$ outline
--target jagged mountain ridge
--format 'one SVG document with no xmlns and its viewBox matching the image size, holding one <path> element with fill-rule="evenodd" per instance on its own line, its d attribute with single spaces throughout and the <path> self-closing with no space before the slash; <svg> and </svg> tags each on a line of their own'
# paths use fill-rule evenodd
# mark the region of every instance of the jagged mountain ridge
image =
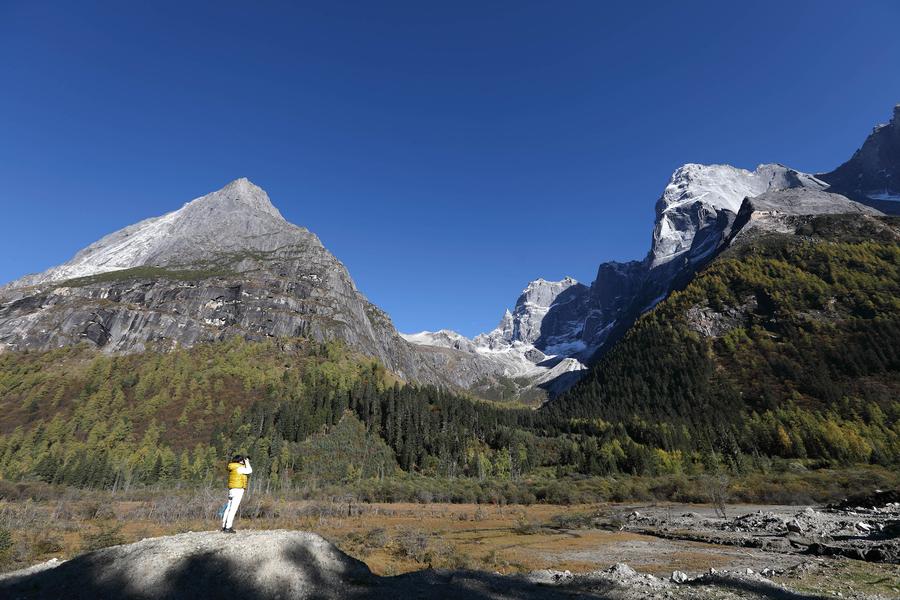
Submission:
<svg viewBox="0 0 900 600">
<path fill-rule="evenodd" d="M 512 311 L 506 311 L 496 329 L 469 340 L 457 333 L 445 330 L 403 336 L 410 342 L 423 345 L 444 345 L 451 340 L 454 348 L 495 357 L 499 351 L 514 355 L 522 365 L 554 365 L 570 360 L 565 382 L 553 386 L 554 390 L 564 390 L 595 356 L 613 344 L 640 314 L 651 308 L 668 294 L 673 287 L 686 280 L 720 248 L 728 234 L 744 199 L 771 191 L 793 188 L 822 189 L 828 185 L 812 176 L 777 164 L 761 165 L 753 172 L 725 165 L 687 164 L 675 171 L 657 204 L 651 247 L 646 257 L 640 261 L 601 263 L 595 279 L 589 287 L 568 278 L 555 283 L 539 279 L 528 284 Z"/>
<path fill-rule="evenodd" d="M 890 123 L 878 126 L 851 159 L 831 173 L 812 175 L 778 164 L 764 164 L 751 171 L 727 165 L 685 164 L 674 172 L 657 203 L 650 250 L 644 259 L 639 261 L 602 263 L 590 287 L 583 286 L 563 292 L 540 311 L 528 315 L 528 331 L 541 331 L 528 342 L 543 352 L 551 339 L 554 359 L 576 359 L 581 364 L 590 364 L 604 354 L 631 326 L 639 316 L 652 308 L 672 291 L 687 284 L 696 272 L 722 249 L 735 228 L 735 221 L 747 198 L 761 198 L 786 190 L 808 190 L 809 194 L 794 194 L 793 212 L 805 210 L 818 214 L 842 210 L 852 213 L 866 213 L 864 209 L 844 196 L 888 214 L 900 213 L 900 183 L 900 105 L 896 105 Z M 496 330 L 473 338 L 476 344 L 499 337 L 515 326 L 512 313 L 507 311 Z M 820 195 L 826 190 L 834 194 Z"/>
<path fill-rule="evenodd" d="M 470 339 L 454 331 L 445 329 L 434 332 L 425 331 L 414 334 L 400 334 L 409 342 L 421 348 L 448 348 L 466 353 L 482 362 L 495 365 L 499 374 L 506 378 L 519 379 L 520 394 L 539 388 L 554 394 L 566 388 L 573 374 L 585 368 L 585 364 L 565 352 L 569 348 L 558 345 L 559 339 L 568 344 L 573 329 L 581 326 L 577 321 L 567 320 L 565 311 L 557 309 L 551 320 L 546 317 L 551 307 L 570 307 L 578 314 L 580 298 L 585 298 L 589 288 L 568 277 L 560 281 L 537 280 L 530 283 L 521 294 L 512 311 L 507 309 L 496 329 Z"/>
</svg>

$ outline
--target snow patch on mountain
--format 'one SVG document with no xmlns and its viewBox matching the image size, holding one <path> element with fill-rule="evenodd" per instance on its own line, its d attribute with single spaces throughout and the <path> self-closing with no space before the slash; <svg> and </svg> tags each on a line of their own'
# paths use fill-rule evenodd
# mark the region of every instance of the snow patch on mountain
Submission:
<svg viewBox="0 0 900 600">
<path fill-rule="evenodd" d="M 870 193 L 866 196 L 872 200 L 893 201 L 900 201 L 900 194 L 896 194 L 885 191 L 884 192 L 874 193 Z"/>
</svg>

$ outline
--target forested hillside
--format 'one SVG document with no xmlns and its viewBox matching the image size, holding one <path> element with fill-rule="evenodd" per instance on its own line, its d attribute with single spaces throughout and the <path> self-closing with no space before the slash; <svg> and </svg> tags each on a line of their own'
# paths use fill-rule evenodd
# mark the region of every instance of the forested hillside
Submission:
<svg viewBox="0 0 900 600">
<path fill-rule="evenodd" d="M 900 253 L 897 219 L 823 215 L 800 225 L 796 236 L 771 233 L 740 241 L 717 258 L 687 286 L 639 320 L 637 324 L 579 385 L 545 409 L 557 418 L 583 417 L 621 424 L 629 438 L 652 447 L 673 450 L 717 449 L 737 467 L 751 455 L 830 461 L 894 464 L 900 459 Z"/>
<path fill-rule="evenodd" d="M 531 422 L 534 412 L 505 410 L 428 387 L 401 386 L 380 364 L 353 354 L 337 343 L 317 344 L 300 340 L 254 343 L 234 339 L 161 354 L 152 352 L 112 357 L 98 354 L 84 346 L 41 353 L 7 353 L 0 356 L 0 461 L 3 478 L 35 477 L 50 482 L 117 488 L 169 480 L 201 481 L 220 478 L 223 460 L 237 450 L 253 456 L 257 484 L 288 486 L 296 479 L 344 482 L 371 477 L 385 477 L 399 469 L 436 474 L 511 477 L 538 463 L 533 435 L 516 427 Z"/>
</svg>

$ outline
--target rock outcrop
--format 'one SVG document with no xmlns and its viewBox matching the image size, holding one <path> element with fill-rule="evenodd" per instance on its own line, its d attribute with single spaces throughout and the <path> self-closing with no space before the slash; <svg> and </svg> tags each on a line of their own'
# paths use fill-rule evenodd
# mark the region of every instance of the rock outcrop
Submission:
<svg viewBox="0 0 900 600">
<path fill-rule="evenodd" d="M 839 194 L 818 190 L 802 188 L 770 192 L 746 199 L 743 203 L 734 224 L 734 230 L 730 243 L 742 237 L 767 232 L 794 234 L 800 221 L 808 220 L 809 217 L 832 214 L 855 214 L 861 216 L 876 216 L 883 215 L 882 211 L 854 201 Z"/>
<path fill-rule="evenodd" d="M 375 578 L 365 564 L 350 557 L 316 534 L 296 531 L 247 531 L 232 535 L 215 532 L 186 533 L 174 536 L 148 539 L 128 545 L 110 547 L 86 554 L 48 569 L 6 575 L 0 582 L 0 595 L 7 598 L 94 600 L 99 598 L 152 599 L 240 598 L 246 600 L 269 598 L 316 599 L 339 599 L 356 597 L 375 584 Z"/>
<path fill-rule="evenodd" d="M 850 159 L 831 172 L 818 175 L 820 179 L 830 184 L 830 191 L 842 194 L 890 214 L 900 214 L 900 103 L 894 107 L 892 119 L 886 124 L 876 126 L 860 148 L 856 151 Z"/>
</svg>

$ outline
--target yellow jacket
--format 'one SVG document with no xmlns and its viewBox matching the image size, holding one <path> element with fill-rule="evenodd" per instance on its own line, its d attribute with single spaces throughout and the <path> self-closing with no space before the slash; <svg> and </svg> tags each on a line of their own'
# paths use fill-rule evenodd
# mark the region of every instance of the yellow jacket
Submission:
<svg viewBox="0 0 900 600">
<path fill-rule="evenodd" d="M 245 463 L 233 462 L 228 463 L 227 468 L 229 472 L 228 479 L 228 489 L 246 489 L 248 486 L 248 475 L 253 472 L 248 462 L 245 466 Z"/>
</svg>

